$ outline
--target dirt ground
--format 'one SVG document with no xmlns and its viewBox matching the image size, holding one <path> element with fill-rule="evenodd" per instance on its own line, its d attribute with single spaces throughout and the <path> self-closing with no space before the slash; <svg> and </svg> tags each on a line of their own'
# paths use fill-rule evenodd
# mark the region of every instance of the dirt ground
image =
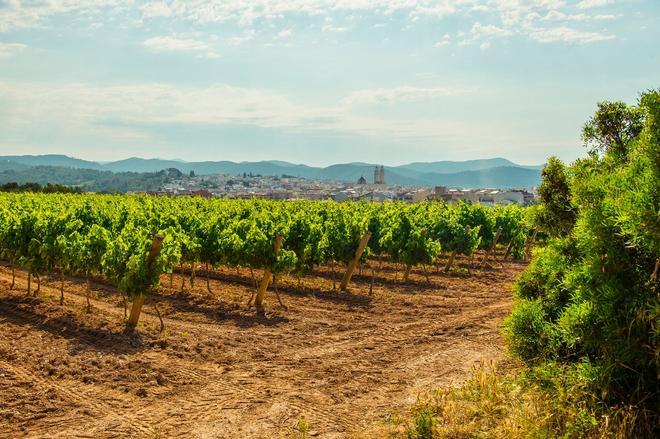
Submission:
<svg viewBox="0 0 660 439">
<path fill-rule="evenodd" d="M 525 265 L 518 262 L 498 263 L 470 276 L 461 266 L 466 260 L 460 260 L 458 269 L 448 274 L 429 268 L 430 283 L 419 266 L 406 284 L 395 279 L 396 265 L 387 262 L 376 272 L 372 295 L 368 295 L 372 278 L 369 269 L 355 275 L 349 293 L 333 291 L 330 267 L 325 267 L 299 281 L 291 275 L 278 280 L 279 292 L 288 310 L 282 309 L 270 287 L 265 318 L 245 306 L 254 288 L 249 270 L 221 268 L 212 272 L 209 294 L 203 272 L 199 272 L 193 289 L 187 281 L 184 293 L 180 292 L 182 277 L 175 274 L 172 289 L 169 276 L 164 276 L 154 297 L 165 322 L 165 332 L 160 335 L 158 315 L 150 302 L 145 305 L 138 329 L 132 334 L 124 333 L 122 298 L 112 286 L 101 280 L 92 281 L 92 313 L 85 313 L 85 281 L 65 278 L 65 306 L 59 306 L 59 276 L 42 276 L 39 298 L 26 297 L 27 274 L 17 270 L 16 287 L 10 291 L 11 268 L 0 265 L 0 437 L 136 437 L 255 438 L 285 437 L 301 416 L 309 423 L 311 436 L 327 438 L 358 436 L 362 429 L 413 404 L 419 392 L 462 381 L 481 360 L 499 361 L 504 357 L 499 325 L 510 308 L 510 287 Z"/>
</svg>

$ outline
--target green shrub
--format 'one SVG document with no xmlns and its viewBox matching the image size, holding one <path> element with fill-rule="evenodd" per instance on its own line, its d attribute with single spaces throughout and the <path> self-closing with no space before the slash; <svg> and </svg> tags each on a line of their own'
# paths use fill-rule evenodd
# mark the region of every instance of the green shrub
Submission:
<svg viewBox="0 0 660 439">
<path fill-rule="evenodd" d="M 581 435 L 593 427 L 594 416 L 608 407 L 632 407 L 636 415 L 626 418 L 630 425 L 624 429 L 637 436 L 652 436 L 658 421 L 658 332 L 660 312 L 657 274 L 660 246 L 660 91 L 650 91 L 643 94 L 637 107 L 626 108 L 624 104 L 601 103 L 597 114 L 585 128 L 584 137 L 591 151 L 589 158 L 578 160 L 566 169 L 556 158 L 549 162 L 540 191 L 542 202 L 535 217 L 551 238 L 545 248 L 536 251 L 532 262 L 515 286 L 516 303 L 504 329 L 511 351 L 534 369 L 531 376 L 557 399 L 556 411 L 571 410 L 571 425 L 564 425 L 560 430 L 568 437 Z M 630 130 L 632 124 L 643 123 L 643 128 Z M 617 129 L 628 131 L 617 136 Z"/>
<path fill-rule="evenodd" d="M 524 360 L 532 362 L 545 358 L 556 356 L 557 346 L 557 335 L 554 326 L 549 320 L 542 299 L 529 300 L 523 299 L 516 303 L 511 314 L 506 321 L 505 332 L 509 348 L 512 353 Z"/>
</svg>

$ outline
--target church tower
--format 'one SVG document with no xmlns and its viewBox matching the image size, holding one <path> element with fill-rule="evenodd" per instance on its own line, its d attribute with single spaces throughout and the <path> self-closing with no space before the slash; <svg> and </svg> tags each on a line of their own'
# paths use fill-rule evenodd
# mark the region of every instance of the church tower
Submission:
<svg viewBox="0 0 660 439">
<path fill-rule="evenodd" d="M 384 166 L 380 165 L 382 166 L 376 166 L 374 170 L 374 184 L 383 184 L 385 183 L 384 176 Z"/>
</svg>

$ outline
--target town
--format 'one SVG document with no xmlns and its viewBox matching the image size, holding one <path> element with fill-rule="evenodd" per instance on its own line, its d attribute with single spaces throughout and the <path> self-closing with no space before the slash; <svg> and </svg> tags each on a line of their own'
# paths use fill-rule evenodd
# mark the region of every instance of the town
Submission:
<svg viewBox="0 0 660 439">
<path fill-rule="evenodd" d="M 335 181 L 312 180 L 289 175 L 269 176 L 247 173 L 236 175 L 195 175 L 192 171 L 188 176 L 174 169 L 168 171 L 176 177 L 156 191 L 147 192 L 153 195 L 176 196 L 192 196 L 237 199 L 261 198 L 279 200 L 297 200 L 301 199 L 314 200 L 357 201 L 363 200 L 380 202 L 391 201 L 419 202 L 424 201 L 444 201 L 448 203 L 454 203 L 462 200 L 485 205 L 498 205 L 517 204 L 523 206 L 533 204 L 535 200 L 535 189 L 523 188 L 504 189 L 492 188 L 455 188 L 443 186 L 427 187 L 415 187 L 386 184 L 384 166 L 375 166 L 371 184 L 363 175 L 354 183 Z"/>
</svg>

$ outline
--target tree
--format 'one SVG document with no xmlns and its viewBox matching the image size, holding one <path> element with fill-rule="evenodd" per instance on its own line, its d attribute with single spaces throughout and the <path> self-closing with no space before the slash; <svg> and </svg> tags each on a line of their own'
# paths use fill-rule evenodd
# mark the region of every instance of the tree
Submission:
<svg viewBox="0 0 660 439">
<path fill-rule="evenodd" d="M 591 155 L 596 156 L 600 154 L 609 154 L 624 162 L 628 160 L 628 150 L 630 142 L 636 138 L 642 130 L 644 125 L 644 118 L 642 110 L 637 107 L 629 106 L 622 102 L 614 102 L 604 101 L 598 103 L 598 108 L 594 115 L 584 126 L 582 132 L 582 138 Z"/>
<path fill-rule="evenodd" d="M 571 202 L 571 193 L 569 183 L 569 176 L 565 165 L 555 156 L 549 158 L 548 162 L 542 170 L 542 180 L 537 190 L 541 205 L 537 213 L 536 223 L 543 229 L 543 231 L 551 236 L 564 236 L 570 233 L 575 223 L 576 215 L 576 210 Z"/>
</svg>

